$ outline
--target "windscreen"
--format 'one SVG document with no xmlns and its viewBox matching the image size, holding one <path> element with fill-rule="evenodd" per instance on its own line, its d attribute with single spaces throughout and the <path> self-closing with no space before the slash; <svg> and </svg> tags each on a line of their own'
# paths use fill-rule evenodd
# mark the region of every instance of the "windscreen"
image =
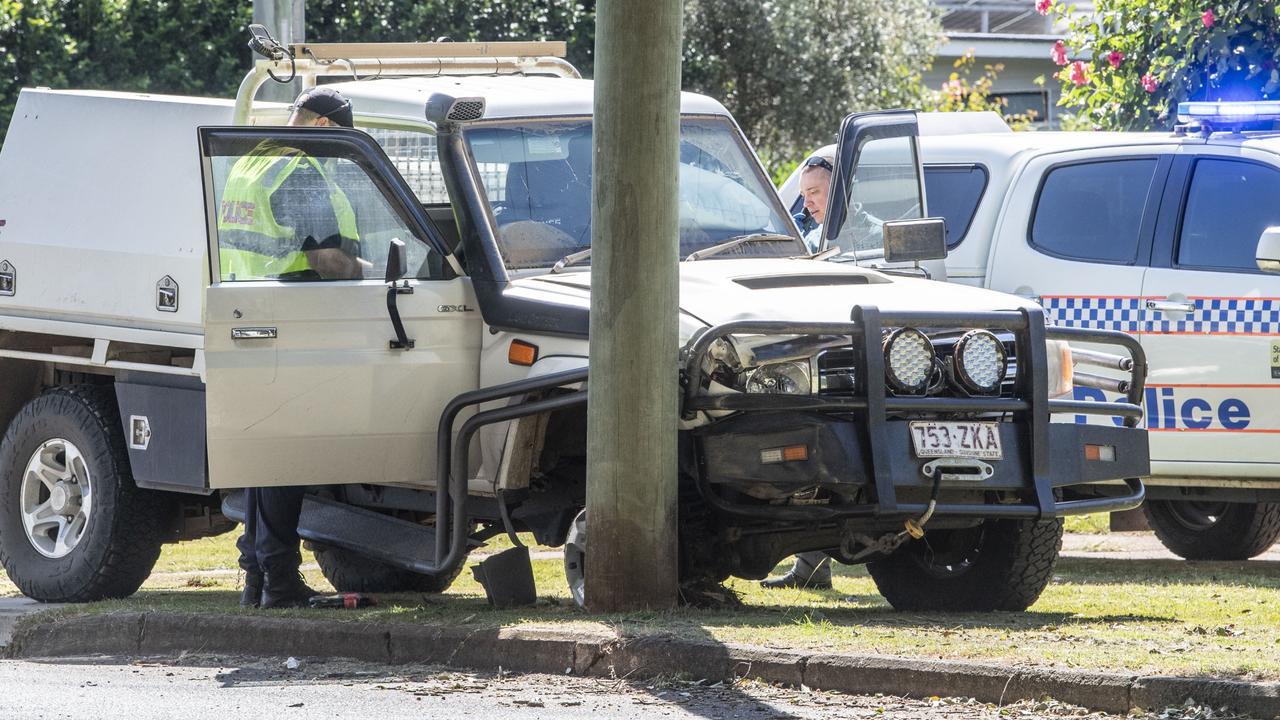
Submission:
<svg viewBox="0 0 1280 720">
<path fill-rule="evenodd" d="M 496 233 L 506 266 L 514 269 L 550 266 L 564 257 L 591 247 L 592 124 L 588 118 L 556 121 L 488 124 L 467 129 L 465 136 L 496 223 Z M 800 255 L 804 250 L 795 229 L 735 128 L 723 118 L 686 118 L 682 120 L 679 153 L 679 228 L 681 257 L 749 234 L 768 233 L 787 235 L 791 241 L 749 242 L 720 253 L 714 257 L 768 257 Z"/>
</svg>

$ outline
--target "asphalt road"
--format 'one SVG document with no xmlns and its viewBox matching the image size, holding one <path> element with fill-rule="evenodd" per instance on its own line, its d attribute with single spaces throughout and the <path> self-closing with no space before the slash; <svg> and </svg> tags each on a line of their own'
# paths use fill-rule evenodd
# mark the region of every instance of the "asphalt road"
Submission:
<svg viewBox="0 0 1280 720">
<path fill-rule="evenodd" d="M 714 686 L 680 681 L 635 682 L 540 675 L 501 675 L 453 671 L 428 667 L 385 667 L 344 662 L 305 662 L 291 670 L 277 660 L 188 657 L 169 663 L 112 658 L 46 661 L 0 661 L 0 718 L 7 720 L 103 719 L 166 720 L 177 717 L 187 720 L 374 718 L 380 720 L 439 718 L 459 719 L 501 715 L 502 720 L 557 718 L 655 718 L 848 719 L 925 720 L 1079 718 L 1083 710 L 1050 702 L 1022 703 L 1003 709 L 966 700 L 912 700 L 785 689 L 753 683 Z M 1111 716 L 1092 714 L 1090 720 L 1120 720 Z"/>
</svg>

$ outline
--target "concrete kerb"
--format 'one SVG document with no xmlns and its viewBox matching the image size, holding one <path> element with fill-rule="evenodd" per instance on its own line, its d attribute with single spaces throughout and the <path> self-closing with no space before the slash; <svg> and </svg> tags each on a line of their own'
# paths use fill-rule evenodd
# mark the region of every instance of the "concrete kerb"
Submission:
<svg viewBox="0 0 1280 720">
<path fill-rule="evenodd" d="M 1280 684 L 1001 666 L 996 664 L 865 655 L 839 655 L 727 645 L 662 635 L 621 638 L 604 632 L 344 622 L 305 619 L 146 612 L 119 612 L 67 617 L 33 618 L 22 625 L 5 651 L 9 657 L 83 656 L 92 654 L 158 656 L 192 653 L 273 657 L 339 657 L 386 664 L 425 663 L 479 669 L 639 679 L 671 674 L 716 681 L 750 678 L 772 683 L 854 693 L 880 693 L 910 697 L 959 696 L 997 704 L 1046 697 L 1099 710 L 1122 714 L 1132 708 L 1155 709 L 1181 704 L 1189 698 L 1214 707 L 1226 706 L 1264 720 L 1280 719 Z"/>
</svg>

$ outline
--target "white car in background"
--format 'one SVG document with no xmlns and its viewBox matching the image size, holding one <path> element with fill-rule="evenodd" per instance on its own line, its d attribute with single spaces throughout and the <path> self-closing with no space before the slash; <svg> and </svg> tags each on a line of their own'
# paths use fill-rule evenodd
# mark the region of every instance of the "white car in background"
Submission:
<svg viewBox="0 0 1280 720">
<path fill-rule="evenodd" d="M 1176 132 L 1128 133 L 1011 132 L 1007 127 L 988 127 L 974 133 L 969 115 L 922 115 L 920 143 L 928 213 L 947 220 L 946 280 L 1036 298 L 1058 326 L 1119 330 L 1139 336 L 1151 366 L 1144 398 L 1153 462 L 1145 510 L 1152 529 L 1169 549 L 1187 559 L 1244 559 L 1264 552 L 1280 534 L 1280 274 L 1280 222 L 1280 131 L 1247 129 L 1254 123 L 1280 120 L 1280 103 L 1184 103 L 1180 110 L 1185 126 Z M 1076 378 L 1075 399 L 1101 401 L 1119 397 L 1119 385 L 1096 369 Z M 792 213 L 798 210 L 798 171 L 779 190 Z M 862 249 L 858 254 L 875 264 L 880 260 Z"/>
</svg>

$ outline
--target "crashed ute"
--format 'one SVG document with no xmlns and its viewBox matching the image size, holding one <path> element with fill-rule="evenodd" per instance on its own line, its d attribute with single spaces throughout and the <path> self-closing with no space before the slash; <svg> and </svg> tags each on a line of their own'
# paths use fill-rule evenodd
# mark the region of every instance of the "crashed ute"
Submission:
<svg viewBox="0 0 1280 720">
<path fill-rule="evenodd" d="M 343 591 L 441 591 L 457 576 L 471 549 L 502 533 L 529 531 L 542 545 L 565 546 L 566 574 L 575 600 L 582 602 L 591 217 L 592 84 L 561 59 L 560 43 L 294 46 L 292 58 L 259 61 L 233 101 L 41 89 L 22 91 L 0 159 L 0 479 L 0 561 L 23 593 L 43 601 L 85 601 L 131 594 L 144 582 L 165 542 L 228 531 L 244 510 L 237 487 L 310 485 L 300 527 L 327 578 Z M 1047 327 L 1040 307 L 1011 295 L 931 281 L 917 260 L 938 257 L 942 221 L 927 219 L 912 112 L 853 115 L 842 126 L 827 236 L 859 250 L 849 263 L 811 256 L 732 117 L 710 97 L 682 95 L 680 151 L 680 346 L 669 348 L 680 382 L 680 573 L 685 580 L 761 578 L 790 553 L 822 549 L 841 563 L 864 563 L 888 601 L 900 609 L 1025 610 L 1049 582 L 1065 515 L 1132 508 L 1141 502 L 1149 452 L 1139 421 L 1145 362 L 1138 344 L 1124 333 Z M 320 161 L 352 204 L 362 279 L 329 280 L 309 269 L 262 276 L 226 268 L 225 252 L 245 240 L 235 230 L 256 209 L 222 198 L 230 167 L 265 141 L 298 150 Z M 288 107 L 254 99 L 269 77 L 293 73 L 307 85 L 329 81 L 353 102 L 358 129 L 282 127 Z M 1120 402 L 1073 402 L 1070 339 L 1111 346 L 1131 376 Z M 1051 422 L 1081 412 L 1117 419 L 1096 425 Z M 260 252 L 296 253 L 293 238 Z"/>
</svg>

